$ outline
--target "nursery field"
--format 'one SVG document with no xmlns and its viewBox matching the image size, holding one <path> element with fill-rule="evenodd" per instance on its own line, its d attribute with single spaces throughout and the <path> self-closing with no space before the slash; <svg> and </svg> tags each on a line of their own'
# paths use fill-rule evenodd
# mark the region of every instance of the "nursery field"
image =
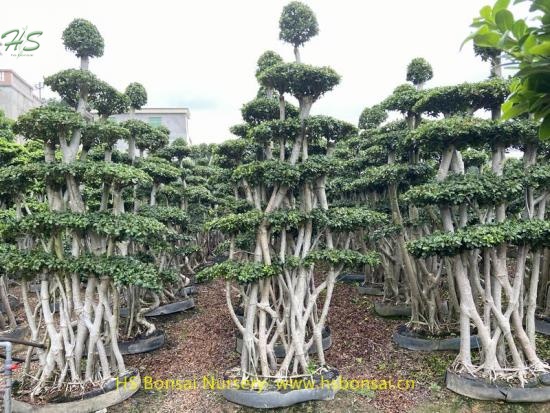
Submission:
<svg viewBox="0 0 550 413">
<path fill-rule="evenodd" d="M 241 122 L 229 128 L 230 138 L 220 143 L 194 145 L 151 117 L 147 123 L 135 116 L 149 101 L 144 85 L 131 81 L 122 92 L 96 76 L 90 69 L 108 44 L 92 21 L 76 18 L 62 31 L 62 45 L 80 65 L 45 77 L 44 84 L 58 96 L 10 120 L 0 110 L 0 356 L 5 361 L 0 383 L 6 413 L 182 412 L 244 412 L 268 409 L 297 412 L 550 412 L 550 68 L 550 0 L 530 0 L 530 18 L 515 18 L 510 0 L 501 0 L 480 10 L 465 41 L 487 74 L 475 81 L 433 87 L 438 72 L 425 57 L 412 57 L 384 99 L 364 109 L 355 123 L 316 113 L 317 102 L 338 87 L 343 77 L 329 66 L 315 66 L 301 60 L 309 40 L 320 34 L 317 18 L 310 6 L 294 0 L 283 7 L 279 20 L 279 37 L 294 57 L 288 61 L 271 49 L 258 56 L 254 73 L 257 91 L 240 107 Z"/>
</svg>

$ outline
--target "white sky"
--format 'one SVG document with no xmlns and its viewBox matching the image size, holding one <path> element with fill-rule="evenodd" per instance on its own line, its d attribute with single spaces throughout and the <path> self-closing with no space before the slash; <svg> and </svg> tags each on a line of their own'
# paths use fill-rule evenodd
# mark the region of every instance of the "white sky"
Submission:
<svg viewBox="0 0 550 413">
<path fill-rule="evenodd" d="M 90 69 L 99 77 L 121 90 L 135 80 L 145 85 L 149 97 L 148 106 L 185 106 L 191 109 L 190 132 L 193 143 L 220 142 L 230 137 L 229 126 L 240 122 L 240 106 L 255 96 L 258 87 L 254 75 L 257 58 L 266 50 L 276 50 L 286 60 L 293 60 L 292 47 L 278 40 L 278 22 L 281 11 L 287 0 L 168 0 L 138 1 L 27 0 L 9 3 L 0 15 L 0 35 L 10 29 L 27 27 L 27 32 L 39 30 L 45 32 L 40 38 L 41 47 L 30 57 L 12 57 L 5 53 L 0 57 L 0 68 L 12 68 L 31 84 L 37 83 L 45 76 L 78 64 L 76 57 L 63 49 L 61 33 L 74 17 L 87 18 L 96 25 L 105 39 L 105 55 L 91 61 Z M 470 32 L 469 24 L 483 5 L 490 4 L 493 0 L 342 0 L 336 1 L 306 0 L 317 15 L 321 33 L 302 48 L 302 60 L 306 63 L 332 66 L 342 77 L 343 82 L 314 105 L 312 114 L 322 113 L 355 123 L 364 107 L 377 103 L 391 93 L 395 86 L 404 82 L 406 65 L 413 57 L 424 57 L 433 65 L 434 78 L 427 86 L 432 86 L 479 80 L 488 77 L 489 65 L 474 57 L 471 43 L 459 50 L 462 41 Z"/>
</svg>

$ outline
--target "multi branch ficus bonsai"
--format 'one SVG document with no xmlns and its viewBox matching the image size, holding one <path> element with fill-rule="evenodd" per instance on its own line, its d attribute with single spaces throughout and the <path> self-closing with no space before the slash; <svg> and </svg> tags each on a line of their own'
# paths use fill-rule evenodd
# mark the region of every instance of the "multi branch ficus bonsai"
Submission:
<svg viewBox="0 0 550 413">
<path fill-rule="evenodd" d="M 310 110 L 314 102 L 338 83 L 339 77 L 331 68 L 319 68 L 300 63 L 298 48 L 317 32 L 317 23 L 311 10 L 301 3 L 293 2 L 284 8 L 281 20 L 281 38 L 295 46 L 297 62 L 284 64 L 281 58 L 269 53 L 272 65 L 266 63 L 265 54 L 261 59 L 257 76 L 267 95 L 243 106 L 243 118 L 248 122 L 232 130 L 242 136 L 243 144 L 231 143 L 220 146 L 219 151 L 226 161 L 232 152 L 240 161 L 233 171 L 236 197 L 247 199 L 248 212 L 230 214 L 212 221 L 209 227 L 218 229 L 230 236 L 230 261 L 210 267 L 200 274 L 204 277 L 224 276 L 227 280 L 226 287 L 227 301 L 233 319 L 244 339 L 239 376 L 244 379 L 251 377 L 280 378 L 312 372 L 311 348 L 316 350 L 319 366 L 326 367 L 321 337 L 326 323 L 336 277 L 345 265 L 377 264 L 377 257 L 371 253 L 364 255 L 352 251 L 337 249 L 337 243 L 345 249 L 355 229 L 379 221 L 379 215 L 362 208 L 329 208 L 325 188 L 326 174 L 338 165 L 331 155 L 336 141 L 347 137 L 355 130 L 352 126 L 328 117 L 310 117 Z M 238 319 L 232 304 L 232 280 L 237 281 L 244 309 L 242 322 Z M 288 94 L 295 97 L 300 105 L 297 115 L 286 109 L 285 98 Z M 316 280 L 315 262 L 326 262 L 327 274 L 325 280 Z M 249 236 L 251 249 L 238 249 L 237 240 Z M 274 345 L 285 346 L 285 358 L 277 359 L 274 353 Z M 322 292 L 326 292 L 323 304 L 317 305 Z M 279 102 L 273 96 L 277 91 Z"/>
<path fill-rule="evenodd" d="M 0 249 L 0 260 L 6 273 L 21 280 L 23 304 L 32 340 L 42 342 L 46 347 L 38 350 L 39 369 L 32 374 L 32 382 L 25 386 L 33 397 L 47 390 L 62 393 L 83 389 L 88 385 L 114 377 L 126 371 L 124 361 L 118 349 L 120 286 L 135 285 L 153 291 L 161 291 L 163 283 L 174 281 L 174 274 L 157 265 L 128 256 L 126 247 L 130 241 L 137 250 L 163 248 L 172 232 L 156 219 L 125 211 L 124 206 L 124 189 L 137 184 L 152 184 L 153 180 L 147 173 L 132 166 L 112 162 L 113 146 L 118 139 L 128 139 L 129 132 L 120 126 L 107 121 L 109 115 L 127 110 L 127 101 L 124 96 L 94 76 L 88 69 L 89 58 L 101 56 L 103 52 L 103 40 L 96 27 L 86 20 L 78 19 L 70 24 L 63 34 L 64 45 L 81 59 L 81 69 L 63 71 L 46 79 L 46 83 L 63 98 L 63 103 L 54 103 L 31 110 L 17 120 L 14 130 L 31 142 L 39 142 L 43 145 L 42 162 L 10 166 L 3 169 L 0 174 L 8 179 L 1 183 L 18 189 L 14 199 L 15 217 L 3 230 L 4 243 Z M 41 281 L 36 307 L 27 292 L 28 281 L 35 277 Z M 104 151 L 102 159 L 95 160 L 87 155 L 97 148 Z M 29 373 L 29 362 L 33 354 L 29 351 L 24 373 Z M 94 107 L 100 118 L 94 122 L 90 111 Z"/>
<path fill-rule="evenodd" d="M 418 111 L 434 114 L 444 114 L 445 118 L 420 125 L 411 138 L 419 148 L 438 148 L 440 155 L 439 168 L 435 183 L 415 188 L 406 197 L 418 206 L 433 205 L 438 207 L 443 230 L 412 242 L 408 246 L 411 253 L 420 258 L 436 256 L 445 262 L 447 277 L 454 280 L 460 304 L 460 352 L 454 364 L 455 370 L 490 379 L 504 379 L 522 384 L 532 377 L 549 370 L 549 366 L 538 357 L 536 350 L 534 318 L 542 248 L 548 245 L 550 225 L 544 220 L 548 183 L 548 167 L 537 163 L 537 151 L 540 146 L 537 134 L 537 124 L 528 120 L 500 121 L 500 106 L 508 94 L 507 84 L 497 77 L 481 83 L 436 89 L 417 104 Z M 469 147 L 480 148 L 489 147 L 492 153 L 490 166 L 465 173 L 461 153 Z M 469 342 L 473 325 L 482 347 L 479 360 L 473 358 Z M 523 148 L 523 162 L 505 162 L 505 150 L 511 147 Z M 491 121 L 471 116 L 478 109 L 486 109 L 492 112 Z M 493 66 L 492 74 L 499 73 Z M 494 57 L 493 65 L 499 60 Z"/>
</svg>

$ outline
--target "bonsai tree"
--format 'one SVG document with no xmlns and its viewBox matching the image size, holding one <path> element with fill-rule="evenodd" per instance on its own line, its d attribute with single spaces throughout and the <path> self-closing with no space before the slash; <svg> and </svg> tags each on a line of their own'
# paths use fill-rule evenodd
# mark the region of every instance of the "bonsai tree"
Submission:
<svg viewBox="0 0 550 413">
<path fill-rule="evenodd" d="M 478 84 L 459 86 L 438 91 L 418 105 L 437 113 L 446 114 L 446 118 L 422 125 L 411 136 L 420 147 L 438 148 L 441 154 L 436 184 L 418 188 L 409 198 L 418 205 L 434 204 L 439 207 L 443 232 L 438 232 L 410 243 L 408 248 L 417 258 L 436 256 L 445 261 L 447 274 L 455 280 L 460 304 L 460 352 L 450 369 L 454 372 L 469 375 L 490 381 L 501 380 L 521 386 L 550 369 L 536 353 L 534 320 L 541 253 L 547 242 L 547 223 L 544 219 L 546 182 L 541 171 L 546 169 L 546 165 L 537 165 L 537 152 L 540 146 L 537 136 L 537 124 L 529 120 L 504 121 L 500 120 L 500 106 L 508 94 L 507 84 L 498 78 Z M 461 151 L 469 147 L 483 148 L 489 146 L 491 150 L 490 168 L 486 171 L 465 174 Z M 511 146 L 522 147 L 524 151 L 522 163 L 505 162 L 505 150 Z M 472 325 L 476 328 L 481 348 L 479 358 L 473 358 L 470 340 Z M 476 118 L 468 115 L 479 109 L 486 109 L 492 112 L 492 120 Z M 456 391 L 463 392 L 454 379 L 448 375 L 448 387 Z M 501 392 L 503 400 L 512 396 L 504 385 Z"/>
<path fill-rule="evenodd" d="M 263 101 L 246 104 L 241 111 L 247 124 L 232 128 L 242 141 L 224 143 L 218 149 L 218 163 L 231 167 L 235 198 L 246 200 L 246 210 L 223 215 L 211 221 L 207 227 L 223 232 L 229 238 L 229 260 L 212 266 L 198 273 L 202 278 L 225 277 L 228 308 L 243 339 L 240 368 L 235 373 L 239 379 L 266 377 L 283 379 L 296 374 L 305 375 L 312 371 L 313 363 L 324 374 L 328 374 L 322 341 L 336 278 L 344 266 L 374 264 L 378 262 L 376 254 L 364 254 L 337 248 L 337 240 L 350 237 L 351 228 L 370 225 L 377 217 L 361 208 L 331 210 L 326 193 L 326 174 L 338 165 L 331 155 L 338 140 L 347 138 L 356 131 L 352 126 L 328 117 L 309 117 L 311 105 L 338 83 L 339 77 L 331 68 L 310 66 L 298 62 L 278 63 L 262 70 L 258 68 L 258 79 L 266 89 L 273 89 L 281 96 L 291 94 L 299 102 L 298 119 L 286 116 L 287 106 L 281 105 L 278 113 L 268 110 L 250 110 L 264 105 Z M 284 9 L 281 21 L 281 38 L 287 39 L 296 49 L 317 31 L 315 19 L 309 9 L 298 3 L 292 3 Z M 242 318 L 236 313 L 231 294 L 233 282 L 237 282 L 242 304 Z M 315 269 L 318 262 L 326 263 L 327 277 L 315 284 Z M 297 20 L 291 17 L 294 9 L 308 18 Z M 284 347 L 284 357 L 277 358 L 274 348 Z M 323 292 L 327 292 L 322 304 L 317 303 Z M 303 38 L 296 37 L 298 33 L 308 33 Z M 314 362 L 312 353 L 317 353 Z"/>
<path fill-rule="evenodd" d="M 378 127 L 387 120 L 387 113 L 380 105 L 375 105 L 370 108 L 368 107 L 363 110 L 360 116 L 358 124 L 359 129 L 367 130 L 368 129 L 373 129 Z"/>
<path fill-rule="evenodd" d="M 126 164 L 116 164 L 111 161 L 112 146 L 119 139 L 124 139 L 130 134 L 124 127 L 105 121 L 108 115 L 122 109 L 124 102 L 112 87 L 100 81 L 88 71 L 88 58 L 103 54 L 103 40 L 91 23 L 79 19 L 72 22 L 64 33 L 64 43 L 81 58 L 81 69 L 61 72 L 46 79 L 53 89 L 59 93 L 65 103 L 53 103 L 31 110 L 19 118 L 13 130 L 30 141 L 42 144 L 42 163 L 37 161 L 3 167 L 0 171 L 6 185 L 11 185 L 15 214 L 2 229 L 4 243 L 0 248 L 0 260 L 4 273 L 21 281 L 21 292 L 26 318 L 33 341 L 45 343 L 45 348 L 38 348 L 39 368 L 31 377 L 29 368 L 33 350 L 28 352 L 22 391 L 32 397 L 69 393 L 75 384 L 80 390 L 90 383 L 97 387 L 117 376 L 128 373 L 118 346 L 120 289 L 132 285 L 154 292 L 162 291 L 163 283 L 174 282 L 175 274 L 168 268 L 141 261 L 138 254 L 129 256 L 127 246 L 131 243 L 137 251 L 144 248 L 163 248 L 171 232 L 165 225 L 153 218 L 124 211 L 123 188 L 154 181 L 145 172 Z M 37 277 L 40 283 L 37 303 L 30 300 L 27 292 L 28 282 Z M 87 113 L 92 101 L 100 108 L 101 118 L 95 123 Z M 102 151 L 100 159 L 88 155 L 96 149 Z"/>
</svg>

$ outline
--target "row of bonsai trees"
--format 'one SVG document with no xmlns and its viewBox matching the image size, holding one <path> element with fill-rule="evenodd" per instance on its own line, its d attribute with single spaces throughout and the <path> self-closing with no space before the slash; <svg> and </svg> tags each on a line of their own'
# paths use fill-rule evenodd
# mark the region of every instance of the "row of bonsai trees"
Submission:
<svg viewBox="0 0 550 413">
<path fill-rule="evenodd" d="M 362 112 L 358 127 L 327 116 L 311 115 L 312 104 L 339 84 L 340 77 L 333 69 L 301 63 L 301 47 L 319 31 L 312 9 L 296 1 L 284 7 L 280 20 L 280 38 L 293 47 L 295 62 L 286 62 L 271 50 L 259 57 L 256 76 L 260 86 L 256 98 L 242 106 L 243 123 L 230 129 L 238 138 L 216 145 L 188 146 L 178 139 L 169 144 L 168 131 L 136 120 L 132 114 L 147 102 L 145 88 L 134 82 L 122 94 L 89 71 L 89 59 L 103 55 L 103 39 L 93 24 L 77 18 L 63 33 L 64 45 L 80 59 L 80 68 L 67 70 L 46 78 L 46 84 L 62 98 L 22 115 L 13 125 L 0 117 L 1 266 L 2 270 L 0 327 L 16 327 L 18 321 L 9 301 L 10 279 L 18 282 L 31 341 L 43 344 L 27 352 L 22 391 L 33 396 L 55 393 L 64 394 L 123 375 L 128 371 L 118 345 L 126 340 L 156 334 L 155 324 L 145 316 L 163 304 L 185 299 L 196 272 L 199 279 L 224 278 L 228 310 L 242 340 L 240 365 L 229 373 L 239 379 L 283 380 L 301 375 L 334 379 L 339 375 L 325 359 L 330 304 L 337 279 L 345 271 L 363 271 L 366 284 L 382 286 L 382 302 L 390 307 L 405 304 L 410 310 L 408 333 L 427 338 L 460 335 L 459 353 L 448 374 L 523 384 L 549 373 L 549 365 L 536 354 L 536 318 L 549 315 L 550 227 L 545 219 L 550 177 L 547 145 L 539 139 L 538 124 L 527 116 L 511 121 L 500 120 L 500 107 L 510 93 L 510 83 L 501 76 L 499 51 L 477 47 L 476 52 L 491 65 L 491 77 L 481 82 L 425 89 L 433 71 L 425 59 L 414 59 L 407 68 L 407 83 L 397 87 L 386 100 Z M 237 392 L 226 392 L 226 398 L 256 407 L 284 405 L 289 400 L 250 400 Z M 108 118 L 129 109 L 131 120 L 117 124 Z M 504 156 L 509 149 L 523 150 L 522 160 Z M 305 395 L 303 399 L 333 397 L 331 391 Z M 226 254 L 227 260 L 204 266 L 213 256 Z M 37 298 L 29 294 L 29 284 L 39 281 Z M 118 152 L 116 142 L 128 143 L 128 153 Z M 14 142 L 14 133 L 27 139 L 23 146 Z M 38 371 L 32 362 L 35 350 L 38 356 Z"/>
<path fill-rule="evenodd" d="M 176 139 L 169 145 L 169 131 L 163 127 L 153 127 L 135 118 L 134 113 L 147 102 L 146 90 L 139 83 L 131 83 L 123 94 L 98 78 L 89 70 L 89 59 L 103 55 L 103 39 L 95 26 L 86 20 L 76 18 L 63 33 L 63 44 L 80 59 L 80 68 L 65 70 L 46 78 L 45 83 L 61 97 L 24 114 L 14 124 L 1 117 L 0 154 L 3 165 L 0 169 L 1 225 L 0 266 L 2 270 L 0 327 L 23 332 L 33 344 L 26 354 L 19 395 L 49 399 L 74 393 L 119 376 L 127 372 L 119 343 L 157 334 L 155 324 L 145 317 L 161 305 L 185 299 L 196 269 L 205 263 L 221 240 L 217 234 L 203 230 L 203 224 L 214 202 L 223 211 L 226 188 L 217 177 L 218 169 L 211 166 L 212 148 L 207 146 L 189 147 L 183 139 Z M 13 281 L 20 283 L 19 298 L 23 306 L 24 322 L 20 319 L 8 294 Z M 112 115 L 130 111 L 130 120 L 119 124 L 109 119 Z M 127 141 L 128 153 L 118 152 L 116 143 Z M 26 139 L 24 144 L 15 143 L 16 133 Z"/>
</svg>

